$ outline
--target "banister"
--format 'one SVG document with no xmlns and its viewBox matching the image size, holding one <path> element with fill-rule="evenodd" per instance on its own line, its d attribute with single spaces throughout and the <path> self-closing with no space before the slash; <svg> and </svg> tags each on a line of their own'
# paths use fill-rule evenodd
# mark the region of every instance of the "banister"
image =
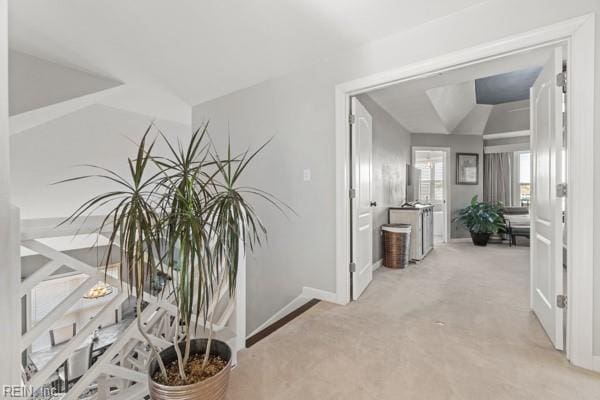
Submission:
<svg viewBox="0 0 600 400">
<path fill-rule="evenodd" d="M 59 267 L 64 265 L 88 276 L 87 280 L 69 294 L 40 321 L 26 331 L 20 338 L 21 345 L 14 347 L 22 349 L 26 348 L 44 332 L 96 282 L 104 279 L 121 292 L 107 305 L 47 364 L 30 379 L 29 384 L 41 385 L 46 381 L 59 362 L 66 358 L 91 332 L 99 319 L 106 314 L 127 296 L 120 279 L 109 275 L 105 276 L 102 269 L 78 259 L 66 253 L 69 249 L 63 248 L 61 239 L 70 236 L 99 234 L 106 237 L 112 226 L 106 226 L 103 232 L 97 232 L 105 216 L 99 216 L 81 218 L 73 222 L 60 225 L 64 218 L 46 218 L 21 220 L 19 225 L 17 218 L 15 237 L 18 243 L 20 237 L 21 248 L 48 258 L 47 262 L 21 282 L 17 290 L 21 295 L 27 293 Z M 118 398 L 135 393 L 141 396 L 147 394 L 147 386 L 141 381 L 146 367 L 145 362 L 139 365 L 129 361 L 129 349 L 145 342 L 134 321 L 119 337 L 66 395 L 65 399 L 74 399 L 97 378 L 108 371 L 115 374 L 122 382 L 114 393 L 120 393 L 110 397 Z M 220 309 L 214 325 L 215 337 L 223 337 L 232 346 L 234 363 L 238 349 L 243 348 L 245 328 L 245 251 L 241 240 L 238 276 L 238 285 L 235 296 L 230 298 L 224 309 Z M 148 333 L 160 348 L 171 345 L 169 334 L 169 319 L 177 314 L 177 307 L 168 299 L 145 292 L 145 299 L 151 305 L 138 316 L 142 321 L 143 330 Z M 210 310 L 210 314 L 216 313 L 217 303 L 227 296 L 229 288 L 223 287 L 216 295 L 216 300 Z M 122 361 L 119 367 L 114 364 L 113 357 L 118 354 Z M 42 239 L 59 238 L 56 242 Z M 204 324 L 204 320 L 200 317 L 198 323 Z M 104 245 L 101 241 L 98 246 Z"/>
<path fill-rule="evenodd" d="M 98 233 L 102 222 L 106 216 L 98 215 L 79 218 L 72 222 L 63 223 L 68 217 L 36 218 L 38 219 L 21 219 L 21 241 L 67 236 Z M 110 232 L 112 223 L 104 227 L 103 232 Z"/>
</svg>

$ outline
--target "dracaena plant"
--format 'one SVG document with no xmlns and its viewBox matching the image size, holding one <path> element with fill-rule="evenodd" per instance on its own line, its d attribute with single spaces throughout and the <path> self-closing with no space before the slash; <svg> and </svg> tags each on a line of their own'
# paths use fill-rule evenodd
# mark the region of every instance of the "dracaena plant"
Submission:
<svg viewBox="0 0 600 400">
<path fill-rule="evenodd" d="M 128 160 L 129 173 L 124 176 L 106 168 L 89 165 L 96 173 L 69 179 L 61 182 L 95 178 L 109 181 L 119 188 L 95 196 L 81 205 L 65 222 L 73 222 L 92 213 L 98 209 L 108 209 L 99 230 L 104 231 L 105 226 L 111 225 L 111 233 L 108 239 L 107 265 L 113 248 L 119 247 L 121 260 L 120 278 L 136 298 L 137 313 L 141 315 L 142 302 L 152 281 L 159 271 L 170 276 L 171 282 L 159 295 L 176 306 L 177 311 L 174 336 L 172 340 L 177 355 L 179 374 L 182 381 L 187 382 L 185 368 L 190 358 L 191 340 L 200 324 L 209 337 L 202 365 L 204 369 L 208 362 L 214 329 L 215 308 L 223 293 L 232 302 L 235 291 L 240 243 L 259 246 L 267 231 L 247 197 L 254 196 L 264 200 L 282 212 L 291 209 L 268 193 L 257 188 L 242 186 L 240 181 L 251 162 L 266 145 L 253 152 L 247 151 L 238 155 L 232 155 L 230 143 L 224 158 L 219 155 L 208 136 L 208 123 L 194 132 L 186 144 L 174 143 L 159 131 L 158 138 L 149 142 L 149 133 L 157 127 L 149 126 L 138 146 L 136 157 Z M 138 327 L 158 362 L 161 373 L 166 381 L 166 369 L 156 346 L 144 331 L 138 317 Z M 167 155 L 154 155 L 156 140 L 166 143 Z"/>
</svg>

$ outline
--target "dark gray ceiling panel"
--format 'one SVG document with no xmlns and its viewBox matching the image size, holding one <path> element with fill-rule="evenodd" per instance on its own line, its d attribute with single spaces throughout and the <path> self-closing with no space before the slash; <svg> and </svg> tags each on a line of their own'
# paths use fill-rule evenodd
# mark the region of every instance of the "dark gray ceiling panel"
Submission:
<svg viewBox="0 0 600 400">
<path fill-rule="evenodd" d="M 493 105 L 521 100 L 525 100 L 529 98 L 529 90 L 535 81 L 541 71 L 542 67 L 535 67 L 501 74 L 478 79 L 475 80 L 476 100 L 477 104 L 484 104 Z"/>
</svg>

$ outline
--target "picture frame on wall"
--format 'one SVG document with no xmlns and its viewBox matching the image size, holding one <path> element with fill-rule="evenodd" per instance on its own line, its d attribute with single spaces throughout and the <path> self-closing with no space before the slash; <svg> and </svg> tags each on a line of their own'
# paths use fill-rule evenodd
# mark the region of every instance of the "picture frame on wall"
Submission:
<svg viewBox="0 0 600 400">
<path fill-rule="evenodd" d="M 479 176 L 479 154 L 475 153 L 456 153 L 456 184 L 461 185 L 477 185 Z"/>
</svg>

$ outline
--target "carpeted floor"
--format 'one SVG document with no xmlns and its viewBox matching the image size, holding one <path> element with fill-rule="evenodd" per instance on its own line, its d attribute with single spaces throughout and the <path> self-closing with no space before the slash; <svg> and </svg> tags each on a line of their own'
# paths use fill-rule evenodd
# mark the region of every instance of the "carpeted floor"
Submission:
<svg viewBox="0 0 600 400">
<path fill-rule="evenodd" d="M 422 263 L 403 270 L 378 269 L 373 281 L 359 301 L 344 307 L 322 302 L 278 331 L 239 355 L 239 366 L 233 370 L 228 400 L 323 400 L 474 399 L 538 399 L 551 400 L 600 399 L 600 375 L 572 367 L 560 352 L 554 350 L 528 305 L 528 248 L 499 245 L 477 248 L 465 241 L 437 247 Z"/>
</svg>

